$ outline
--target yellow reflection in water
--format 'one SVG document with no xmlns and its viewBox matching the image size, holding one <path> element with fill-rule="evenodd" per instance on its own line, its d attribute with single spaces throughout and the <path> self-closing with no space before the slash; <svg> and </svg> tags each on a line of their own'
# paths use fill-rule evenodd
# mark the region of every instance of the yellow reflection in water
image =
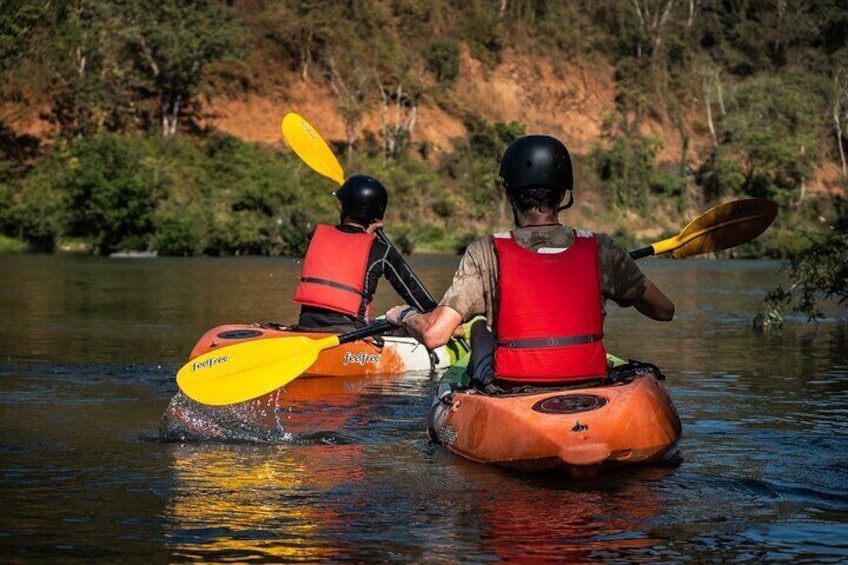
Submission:
<svg viewBox="0 0 848 565">
<path fill-rule="evenodd" d="M 174 558 L 210 561 L 242 561 L 249 558 L 287 562 L 295 560 L 326 560 L 338 556 L 340 549 L 319 541 L 323 529 L 338 529 L 339 520 L 335 512 L 321 506 L 321 501 L 336 484 L 361 478 L 361 447 L 356 445 L 275 446 L 194 444 L 174 446 L 172 468 L 175 491 L 164 512 L 168 544 Z"/>
</svg>

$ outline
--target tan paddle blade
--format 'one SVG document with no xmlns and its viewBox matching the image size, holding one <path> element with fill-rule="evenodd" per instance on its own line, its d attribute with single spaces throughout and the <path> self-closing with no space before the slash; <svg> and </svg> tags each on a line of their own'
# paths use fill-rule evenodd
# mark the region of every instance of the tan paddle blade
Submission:
<svg viewBox="0 0 848 565">
<path fill-rule="evenodd" d="M 304 118 L 295 113 L 288 113 L 283 118 L 281 125 L 282 134 L 287 143 L 303 162 L 317 172 L 331 179 L 340 185 L 345 181 L 343 169 L 332 151 L 321 136 L 317 132 Z"/>
<path fill-rule="evenodd" d="M 762 199 L 745 199 L 726 203 L 711 209 L 688 224 L 678 237 L 681 244 L 672 253 L 672 257 L 679 259 L 704 253 L 715 252 L 734 247 L 754 239 L 762 233 L 771 225 L 777 214 L 777 205 L 773 201 Z"/>
<path fill-rule="evenodd" d="M 674 258 L 680 259 L 696 255 L 724 250 L 755 239 L 770 226 L 777 214 L 777 205 L 772 201 L 764 199 L 743 199 L 722 204 L 712 208 L 692 221 L 677 235 L 642 249 L 631 251 L 630 255 L 635 259 L 646 256 L 670 252 Z"/>
</svg>

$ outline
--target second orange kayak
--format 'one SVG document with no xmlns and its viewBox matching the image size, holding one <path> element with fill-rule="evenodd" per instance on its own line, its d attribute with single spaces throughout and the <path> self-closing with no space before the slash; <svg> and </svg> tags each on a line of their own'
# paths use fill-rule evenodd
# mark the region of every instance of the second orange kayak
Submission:
<svg viewBox="0 0 848 565">
<path fill-rule="evenodd" d="M 430 352 L 413 338 L 398 336 L 386 336 L 355 341 L 322 351 L 317 360 L 303 375 L 307 377 L 339 377 L 400 374 L 411 371 L 428 371 L 445 369 L 457 358 L 459 345 L 453 343 Z M 331 334 L 312 332 L 295 332 L 277 324 L 229 324 L 215 327 L 206 332 L 196 343 L 190 354 L 191 359 L 215 349 L 242 342 L 259 339 L 304 336 L 317 339 L 324 338 Z"/>
<path fill-rule="evenodd" d="M 579 478 L 592 477 L 603 469 L 643 463 L 669 462 L 677 459 L 677 443 L 681 435 L 682 427 L 674 406 L 655 370 L 643 367 L 619 383 L 582 388 L 550 389 L 524 394 L 486 394 L 476 389 L 455 390 L 450 392 L 443 386 L 444 395 L 434 407 L 430 423 L 431 433 L 449 450 L 471 460 L 525 470 L 559 470 Z"/>
</svg>

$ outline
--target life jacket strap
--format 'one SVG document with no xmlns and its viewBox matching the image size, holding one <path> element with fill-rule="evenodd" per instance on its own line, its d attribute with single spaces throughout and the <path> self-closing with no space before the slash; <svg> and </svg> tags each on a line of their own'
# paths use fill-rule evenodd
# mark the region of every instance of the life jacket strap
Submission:
<svg viewBox="0 0 848 565">
<path fill-rule="evenodd" d="M 301 277 L 301 282 L 324 285 L 356 294 L 369 300 L 370 296 L 366 291 L 360 291 L 351 286 L 329 280 L 312 277 Z"/>
<path fill-rule="evenodd" d="M 553 337 L 547 338 L 520 339 L 505 341 L 497 341 L 498 346 L 515 349 L 540 348 L 581 345 L 596 342 L 603 339 L 603 334 L 597 335 L 588 334 L 586 335 Z"/>
</svg>

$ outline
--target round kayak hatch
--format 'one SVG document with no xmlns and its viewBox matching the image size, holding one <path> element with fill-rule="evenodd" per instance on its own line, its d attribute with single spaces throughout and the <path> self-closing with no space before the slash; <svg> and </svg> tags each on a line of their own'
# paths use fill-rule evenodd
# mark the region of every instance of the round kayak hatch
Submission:
<svg viewBox="0 0 848 565">
<path fill-rule="evenodd" d="M 589 394 L 565 394 L 546 398 L 539 401 L 533 405 L 532 410 L 542 413 L 553 414 L 571 414 L 595 410 L 602 407 L 607 403 L 607 399 L 600 396 Z"/>
<path fill-rule="evenodd" d="M 263 335 L 263 332 L 259 330 L 253 330 L 239 329 L 237 330 L 232 330 L 224 331 L 218 334 L 217 333 L 217 337 L 223 339 L 247 339 L 259 337 Z"/>
</svg>

